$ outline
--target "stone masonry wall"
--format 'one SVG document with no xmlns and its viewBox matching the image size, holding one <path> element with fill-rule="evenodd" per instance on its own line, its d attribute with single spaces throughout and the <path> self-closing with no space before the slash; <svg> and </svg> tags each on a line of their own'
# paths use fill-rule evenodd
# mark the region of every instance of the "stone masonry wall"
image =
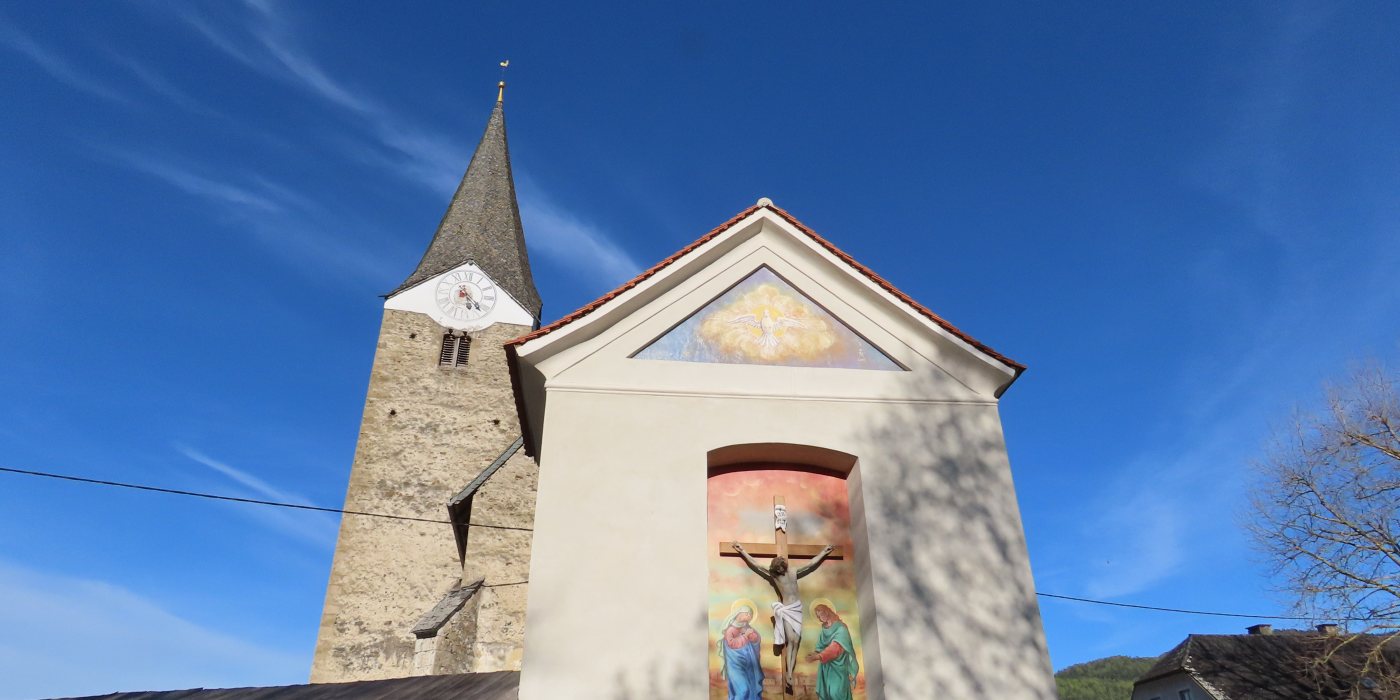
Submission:
<svg viewBox="0 0 1400 700">
<path fill-rule="evenodd" d="M 484 585 L 438 633 L 433 674 L 520 670 L 524 646 L 524 625 L 532 532 L 481 527 L 469 527 L 463 581 L 484 580 Z M 474 496 L 471 522 L 488 525 L 529 528 L 533 525 L 538 468 L 535 462 L 521 451 L 516 453 Z"/>
<path fill-rule="evenodd" d="M 497 325 L 473 334 L 470 360 L 466 369 L 439 369 L 438 358 L 444 329 L 426 316 L 410 312 L 385 310 L 345 504 L 346 509 L 446 520 L 446 503 L 520 434 L 502 343 L 530 329 L 522 326 Z M 310 677 L 314 683 L 412 676 L 415 641 L 409 629 L 463 575 L 449 525 L 347 515 L 343 516 Z M 529 523 L 534 505 L 534 463 L 527 459 L 529 469 L 517 464 L 518 456 L 482 489 L 500 490 L 499 500 L 511 504 L 500 524 Z M 478 496 L 472 520 L 495 524 L 486 504 L 498 496 Z M 529 532 L 512 533 L 511 548 L 528 564 Z M 474 527 L 468 539 L 486 547 L 493 537 Z M 508 639 L 518 638 L 523 619 L 514 620 Z M 523 589 L 518 610 L 523 617 Z M 498 576 L 486 572 L 489 584 Z"/>
<path fill-rule="evenodd" d="M 524 643 L 524 628 L 532 532 L 471 527 L 469 531 L 463 576 L 468 581 L 484 576 L 486 585 L 477 594 L 476 634 L 471 649 L 471 672 L 520 670 Z M 538 467 L 522 450 L 512 457 L 474 497 L 472 521 L 477 523 L 529 528 L 533 526 Z"/>
</svg>

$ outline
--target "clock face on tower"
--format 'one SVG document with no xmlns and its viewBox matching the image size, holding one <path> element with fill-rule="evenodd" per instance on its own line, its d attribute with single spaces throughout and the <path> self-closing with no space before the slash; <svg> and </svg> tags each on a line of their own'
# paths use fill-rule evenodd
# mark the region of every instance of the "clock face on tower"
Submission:
<svg viewBox="0 0 1400 700">
<path fill-rule="evenodd" d="M 494 308 L 498 294 L 497 290 L 488 278 L 478 272 L 467 270 L 458 270 L 441 277 L 436 288 L 436 302 L 440 310 L 449 317 L 458 321 L 472 321 L 483 318 Z"/>
</svg>

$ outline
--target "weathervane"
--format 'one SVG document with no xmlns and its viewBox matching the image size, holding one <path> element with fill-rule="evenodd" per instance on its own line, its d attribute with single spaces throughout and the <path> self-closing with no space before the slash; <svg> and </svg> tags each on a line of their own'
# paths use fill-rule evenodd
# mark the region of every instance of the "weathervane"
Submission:
<svg viewBox="0 0 1400 700">
<path fill-rule="evenodd" d="M 498 86 L 498 103 L 503 102 L 503 96 L 505 85 L 505 76 L 506 70 L 510 62 L 508 60 L 502 60 L 499 64 L 501 68 L 501 77 Z"/>
</svg>

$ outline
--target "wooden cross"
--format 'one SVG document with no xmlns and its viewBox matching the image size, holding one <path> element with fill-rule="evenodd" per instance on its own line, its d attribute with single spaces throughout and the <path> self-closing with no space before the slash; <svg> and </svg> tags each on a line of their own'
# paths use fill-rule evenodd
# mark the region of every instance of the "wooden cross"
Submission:
<svg viewBox="0 0 1400 700">
<path fill-rule="evenodd" d="M 775 496 L 773 500 L 774 506 L 774 543 L 738 543 L 746 549 L 751 557 L 784 557 L 790 564 L 795 558 L 808 559 L 815 558 L 824 549 L 824 545 L 789 544 L 786 530 L 787 524 L 785 515 L 780 523 L 778 515 L 780 506 L 785 513 L 786 509 L 783 496 Z M 780 661 L 779 668 L 779 687 L 785 696 L 791 697 L 787 692 L 786 665 Z M 719 548 L 721 556 L 741 556 L 733 548 L 734 542 L 720 542 Z M 827 555 L 828 560 L 844 558 L 842 548 L 836 547 Z M 797 648 L 784 649 L 784 654 L 798 654 Z"/>
<path fill-rule="evenodd" d="M 823 549 L 824 545 L 789 544 L 786 529 L 778 529 L 775 517 L 775 541 L 771 543 L 755 543 L 739 542 L 753 558 L 771 558 L 780 556 L 791 561 L 795 559 L 810 559 L 816 557 Z M 719 555 L 738 557 L 738 553 L 732 549 L 732 541 L 719 542 Z M 827 560 L 838 560 L 843 558 L 843 548 L 837 547 L 828 555 Z M 785 508 L 784 498 L 776 495 L 773 500 L 775 513 L 780 505 Z"/>
</svg>

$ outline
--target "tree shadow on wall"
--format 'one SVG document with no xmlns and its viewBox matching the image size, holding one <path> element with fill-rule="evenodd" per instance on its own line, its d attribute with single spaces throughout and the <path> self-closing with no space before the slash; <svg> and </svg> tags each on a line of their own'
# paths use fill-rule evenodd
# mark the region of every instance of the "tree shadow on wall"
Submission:
<svg viewBox="0 0 1400 700">
<path fill-rule="evenodd" d="M 868 697 L 1033 700 L 1053 700 L 1057 697 L 1029 565 L 1026 543 L 1002 435 L 997 404 L 887 403 L 857 429 L 859 441 L 878 448 L 878 456 L 860 457 L 863 506 L 869 541 L 854 544 L 869 547 L 870 573 L 877 592 L 877 611 L 861 610 L 862 637 L 879 644 L 880 689 L 869 676 L 872 649 L 866 648 Z M 695 673 L 696 663 L 678 662 L 617 674 L 605 695 L 616 700 L 708 697 L 708 676 Z M 908 390 L 911 396 L 939 396 L 947 391 L 932 382 Z M 708 630 L 708 619 L 700 618 L 695 624 Z"/>
<path fill-rule="evenodd" d="M 861 461 L 862 487 L 869 536 L 871 576 L 878 593 L 877 624 L 885 693 L 887 698 L 1057 698 L 1027 556 L 1027 549 L 995 404 L 890 404 L 871 419 L 862 437 L 886 453 L 877 461 Z M 937 396 L 937 387 L 921 386 L 910 395 Z"/>
</svg>

